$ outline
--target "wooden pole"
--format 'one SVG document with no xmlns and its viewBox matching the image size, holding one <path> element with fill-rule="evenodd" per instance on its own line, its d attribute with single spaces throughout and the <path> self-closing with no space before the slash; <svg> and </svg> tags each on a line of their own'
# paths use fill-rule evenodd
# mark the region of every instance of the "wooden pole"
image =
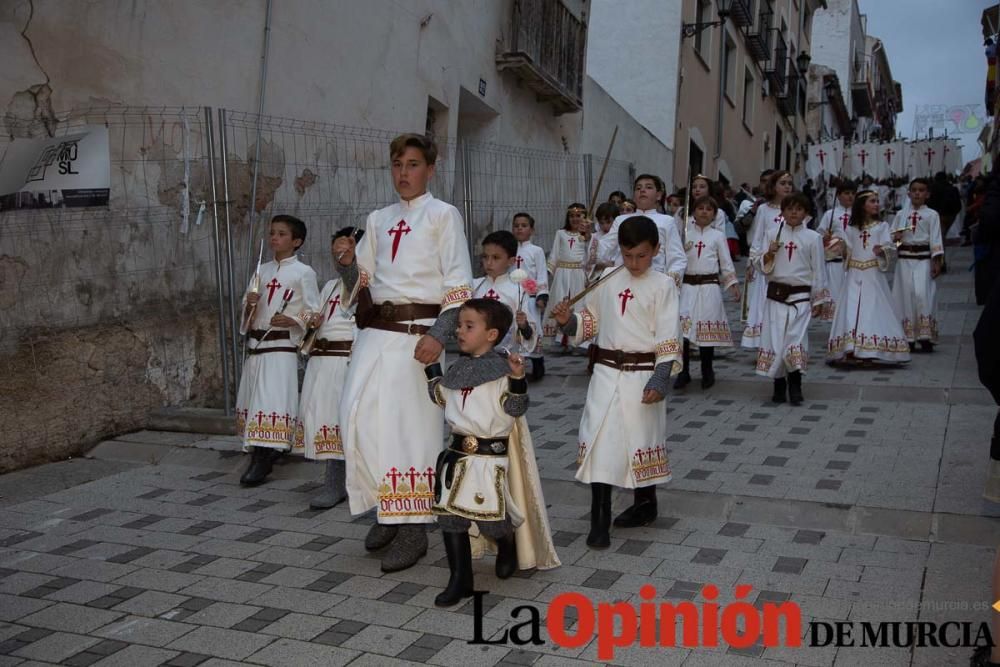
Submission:
<svg viewBox="0 0 1000 667">
<path fill-rule="evenodd" d="M 593 220 L 594 211 L 596 206 L 597 200 L 609 161 L 619 128 L 616 124 L 614 129 L 604 161 L 597 181 L 590 200 L 590 205 L 588 211 L 588 219 Z"/>
</svg>

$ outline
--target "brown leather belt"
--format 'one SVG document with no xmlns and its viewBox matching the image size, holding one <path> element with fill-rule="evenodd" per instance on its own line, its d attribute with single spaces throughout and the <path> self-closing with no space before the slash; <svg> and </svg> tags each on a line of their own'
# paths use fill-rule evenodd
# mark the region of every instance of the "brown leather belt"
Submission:
<svg viewBox="0 0 1000 667">
<path fill-rule="evenodd" d="M 806 293 L 811 292 L 811 287 L 807 285 L 801 286 L 793 286 L 778 282 L 769 281 L 766 290 L 766 296 L 768 299 L 789 305 L 793 305 L 801 301 L 787 303 L 787 298 L 795 294 Z"/>
<path fill-rule="evenodd" d="M 601 348 L 595 344 L 591 344 L 588 350 L 591 368 L 598 363 L 622 371 L 654 371 L 656 356 L 654 353 L 631 352 Z"/>
<path fill-rule="evenodd" d="M 332 341 L 325 339 L 318 339 L 313 342 L 312 350 L 310 352 L 310 356 L 350 357 L 352 345 L 353 341 Z"/>
<path fill-rule="evenodd" d="M 685 274 L 683 278 L 683 283 L 691 285 L 716 284 L 720 283 L 718 274 Z"/>
<path fill-rule="evenodd" d="M 899 259 L 918 259 L 922 260 L 931 258 L 931 248 L 929 244 L 900 244 L 897 249 Z"/>
<path fill-rule="evenodd" d="M 261 347 L 248 349 L 247 354 L 253 355 L 276 352 L 290 352 L 294 353 L 297 352 L 297 348 L 293 347 L 273 347 L 261 348 Z"/>
<path fill-rule="evenodd" d="M 430 330 L 429 326 L 407 322 L 411 320 L 437 318 L 441 309 L 439 304 L 394 304 L 387 301 L 375 306 L 375 317 L 368 327 L 389 331 L 417 335 L 424 335 Z"/>
<path fill-rule="evenodd" d="M 257 330 L 251 329 L 248 333 L 249 337 L 259 341 L 263 341 L 266 334 L 266 340 L 270 341 L 275 340 L 285 340 L 290 339 L 290 332 L 287 330 L 272 330 L 269 332 L 266 330 Z"/>
</svg>

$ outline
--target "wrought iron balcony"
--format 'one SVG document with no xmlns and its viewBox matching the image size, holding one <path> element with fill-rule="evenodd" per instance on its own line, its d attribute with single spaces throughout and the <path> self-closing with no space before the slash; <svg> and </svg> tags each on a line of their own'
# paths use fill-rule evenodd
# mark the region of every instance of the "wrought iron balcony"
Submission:
<svg viewBox="0 0 1000 667">
<path fill-rule="evenodd" d="M 730 18 L 735 25 L 741 27 L 749 27 L 753 25 L 755 16 L 754 10 L 757 0 L 733 0 L 730 10 Z"/>
<path fill-rule="evenodd" d="M 779 30 L 772 29 L 772 38 L 775 44 L 773 53 L 764 69 L 765 76 L 769 82 L 772 95 L 779 96 L 785 92 L 788 70 L 795 67 L 794 63 L 790 63 L 787 45 Z"/>
<path fill-rule="evenodd" d="M 578 18 L 559 0 L 514 0 L 510 28 L 504 50 L 496 57 L 498 70 L 511 70 L 535 92 L 538 100 L 551 103 L 557 115 L 581 110 L 586 38 L 586 24 Z"/>
<path fill-rule="evenodd" d="M 763 63 L 769 61 L 771 53 L 773 13 L 768 4 L 764 3 L 761 8 L 756 26 L 747 26 L 743 28 L 748 51 L 751 56 L 758 62 Z"/>
</svg>

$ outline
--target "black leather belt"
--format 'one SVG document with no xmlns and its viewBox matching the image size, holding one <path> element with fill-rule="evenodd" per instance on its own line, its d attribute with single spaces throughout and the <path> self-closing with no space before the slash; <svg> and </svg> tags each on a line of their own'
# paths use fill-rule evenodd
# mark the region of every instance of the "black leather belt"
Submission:
<svg viewBox="0 0 1000 667">
<path fill-rule="evenodd" d="M 451 450 L 469 455 L 503 456 L 507 456 L 508 441 L 508 437 L 496 438 L 486 438 L 469 435 L 457 434 L 452 434 Z"/>
</svg>

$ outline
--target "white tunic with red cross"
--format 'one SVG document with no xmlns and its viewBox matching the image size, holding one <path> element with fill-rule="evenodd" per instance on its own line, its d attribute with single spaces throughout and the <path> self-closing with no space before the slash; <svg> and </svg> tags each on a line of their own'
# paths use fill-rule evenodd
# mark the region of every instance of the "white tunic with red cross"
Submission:
<svg viewBox="0 0 1000 667">
<path fill-rule="evenodd" d="M 902 326 L 909 342 L 928 341 L 934 344 L 938 339 L 938 328 L 936 316 L 936 282 L 931 276 L 931 259 L 914 259 L 907 256 L 923 254 L 904 251 L 900 248 L 892 289 L 893 299 L 902 318 Z M 894 218 L 891 232 L 902 232 L 902 243 L 908 245 L 928 245 L 931 258 L 944 255 L 939 213 L 925 206 L 901 210 Z"/>
<path fill-rule="evenodd" d="M 700 346 L 732 346 L 732 340 L 722 290 L 738 283 L 725 235 L 711 225 L 703 227 L 690 223 L 686 233 L 687 275 L 714 275 L 719 277 L 719 283 L 682 284 L 680 312 L 682 333 L 684 338 Z"/>
<path fill-rule="evenodd" d="M 577 479 L 586 483 L 598 482 L 633 488 L 668 482 L 671 477 L 666 445 L 667 425 L 666 409 L 662 402 L 647 404 L 641 402 L 645 386 L 654 371 L 622 371 L 597 363 L 593 369 L 579 432 Z M 627 352 L 654 353 L 656 364 L 670 364 L 672 376 L 679 373 L 681 352 L 679 310 L 679 292 L 672 278 L 651 269 L 637 278 L 623 268 L 585 297 L 583 310 L 575 314 L 577 326 L 574 343 L 590 339 L 602 348 Z"/>
<path fill-rule="evenodd" d="M 271 331 L 288 337 L 280 338 L 267 337 L 262 341 L 249 337 L 247 344 L 249 350 L 275 350 L 271 352 L 248 355 L 242 372 L 236 405 L 237 431 L 243 442 L 243 447 L 265 447 L 288 451 L 293 445 L 299 403 L 296 347 L 304 334 L 306 320 L 320 307 L 315 271 L 294 256 L 279 262 L 270 261 L 260 266 L 260 299 L 255 309 L 252 321 L 241 326 L 241 333 Z M 295 320 L 297 324 L 291 328 L 271 327 L 270 320 L 279 312 Z"/>
<path fill-rule="evenodd" d="M 510 280 L 509 274 L 504 274 L 494 279 L 488 276 L 478 279 L 473 294 L 473 298 L 484 298 L 499 301 L 510 309 L 515 318 L 509 330 L 505 332 L 498 346 L 518 354 L 528 354 L 533 351 L 539 337 L 539 330 L 534 328 L 534 323 L 529 320 L 528 324 L 533 327 L 534 335 L 529 338 L 521 335 L 517 330 L 516 315 L 519 307 L 524 310 L 527 296 L 517 284 Z"/>
<path fill-rule="evenodd" d="M 433 488 L 424 483 L 403 487 L 390 483 L 412 468 L 421 474 L 433 470 L 443 437 L 443 421 L 439 409 L 427 400 L 424 366 L 413 357 L 420 336 L 368 328 L 358 331 L 341 405 L 342 430 L 351 513 L 358 514 L 377 507 L 379 523 L 423 523 L 432 522 Z M 427 193 L 410 201 L 402 201 L 371 213 L 356 256 L 359 268 L 376 305 L 388 301 L 397 304 L 438 304 L 445 310 L 457 308 L 472 295 L 471 266 L 462 218 L 456 208 Z M 416 320 L 417 324 L 432 325 L 435 318 Z"/>
<path fill-rule="evenodd" d="M 304 454 L 306 458 L 318 460 L 344 460 L 342 428 L 340 417 L 340 403 L 351 356 L 338 356 L 316 355 L 309 358 L 302 389 L 297 430 L 293 453 Z M 321 313 L 324 319 L 315 334 L 315 341 L 351 342 L 355 335 L 354 308 L 348 306 L 349 294 L 345 293 L 340 278 L 328 282 L 320 292 Z"/>
<path fill-rule="evenodd" d="M 763 237 L 768 230 L 780 227 L 784 220 L 780 208 L 765 201 L 758 206 L 749 235 L 750 253 L 746 269 L 746 274 L 741 311 L 741 319 L 744 324 L 741 346 L 748 349 L 755 349 L 759 346 L 763 321 L 766 293 L 766 276 L 761 275 L 753 260 L 760 257 L 767 248 L 762 245 Z"/>
</svg>

